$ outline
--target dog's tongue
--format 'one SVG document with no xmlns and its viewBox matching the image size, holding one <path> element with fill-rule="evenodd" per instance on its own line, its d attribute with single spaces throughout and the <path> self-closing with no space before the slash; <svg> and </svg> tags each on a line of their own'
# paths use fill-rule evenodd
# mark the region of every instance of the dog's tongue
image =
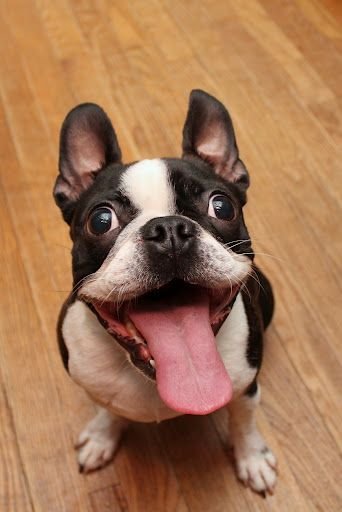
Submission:
<svg viewBox="0 0 342 512">
<path fill-rule="evenodd" d="M 130 317 L 147 342 L 150 351 L 155 361 L 157 386 L 161 399 L 172 409 L 187 414 L 207 414 L 216 410 L 228 403 L 232 395 L 232 384 L 216 347 L 216 341 L 210 324 L 209 313 L 209 298 L 205 290 L 189 288 L 182 291 L 182 298 L 167 297 L 160 299 L 141 299 L 130 313 Z"/>
</svg>

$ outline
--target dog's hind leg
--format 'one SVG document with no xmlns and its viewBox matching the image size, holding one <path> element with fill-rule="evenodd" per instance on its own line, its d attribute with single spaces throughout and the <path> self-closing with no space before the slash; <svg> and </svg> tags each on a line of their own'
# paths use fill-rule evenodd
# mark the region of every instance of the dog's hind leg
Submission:
<svg viewBox="0 0 342 512">
<path fill-rule="evenodd" d="M 260 400 L 260 391 L 257 384 L 252 393 L 248 393 L 237 398 L 230 403 L 228 408 L 229 414 L 229 421 L 230 441 L 233 446 L 238 478 L 246 485 L 250 486 L 256 492 L 272 494 L 276 483 L 277 475 L 277 462 L 275 456 L 267 446 L 256 425 L 255 418 L 255 410 Z"/>
<path fill-rule="evenodd" d="M 129 422 L 123 418 L 115 415 L 103 408 L 99 408 L 97 415 L 87 424 L 80 434 L 77 442 L 75 446 L 78 452 L 78 460 L 80 472 L 86 473 L 104 466 L 112 459 L 118 446 L 121 435 L 123 431 Z"/>
</svg>

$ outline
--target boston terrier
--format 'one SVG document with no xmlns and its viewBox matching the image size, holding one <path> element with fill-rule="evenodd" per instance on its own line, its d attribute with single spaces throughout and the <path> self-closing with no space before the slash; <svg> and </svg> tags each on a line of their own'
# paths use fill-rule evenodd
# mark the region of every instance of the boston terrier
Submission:
<svg viewBox="0 0 342 512">
<path fill-rule="evenodd" d="M 69 112 L 61 128 L 60 142 L 59 173 L 54 188 L 54 198 L 69 226 L 72 242 L 73 288 L 61 311 L 58 324 L 59 345 L 64 364 L 73 380 L 84 388 L 100 410 L 81 432 L 77 445 L 80 470 L 87 472 L 103 466 L 113 457 L 123 430 L 130 421 L 157 422 L 183 414 L 206 415 L 225 406 L 229 410 L 230 441 L 233 446 L 238 478 L 257 492 L 272 493 L 276 482 L 276 458 L 267 446 L 255 423 L 255 411 L 260 399 L 260 388 L 257 379 L 262 360 L 263 334 L 273 315 L 273 294 L 268 280 L 254 264 L 254 255 L 242 212 L 249 183 L 249 175 L 239 155 L 232 122 L 227 110 L 217 99 L 200 90 L 192 90 L 184 128 L 181 158 L 158 158 L 123 164 L 117 138 L 110 120 L 99 106 L 89 103 L 79 105 Z"/>
</svg>

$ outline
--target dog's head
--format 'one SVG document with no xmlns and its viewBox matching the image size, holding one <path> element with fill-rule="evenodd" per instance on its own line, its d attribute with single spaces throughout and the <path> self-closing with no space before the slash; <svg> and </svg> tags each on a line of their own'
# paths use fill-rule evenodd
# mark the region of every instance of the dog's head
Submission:
<svg viewBox="0 0 342 512">
<path fill-rule="evenodd" d="M 230 305 L 251 269 L 251 245 L 242 212 L 249 180 L 247 171 L 239 156 L 231 119 L 225 107 L 216 99 L 202 91 L 196 90 L 191 92 L 188 112 L 183 132 L 183 157 L 145 160 L 123 165 L 116 136 L 110 121 L 102 109 L 95 104 L 83 104 L 72 110 L 65 119 L 61 130 L 59 172 L 54 189 L 54 198 L 71 228 L 74 286 L 78 296 L 90 306 L 104 326 L 128 352 L 133 364 L 151 378 L 156 376 L 159 394 L 171 408 L 188 413 L 207 413 L 225 404 L 231 398 L 231 383 L 216 348 L 214 334 L 228 314 Z"/>
</svg>

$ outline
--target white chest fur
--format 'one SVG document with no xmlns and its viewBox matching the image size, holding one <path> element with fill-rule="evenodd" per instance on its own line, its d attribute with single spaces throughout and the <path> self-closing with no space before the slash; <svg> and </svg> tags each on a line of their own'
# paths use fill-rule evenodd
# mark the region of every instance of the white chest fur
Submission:
<svg viewBox="0 0 342 512">
<path fill-rule="evenodd" d="M 131 420 L 144 422 L 159 421 L 180 415 L 167 407 L 159 397 L 155 384 L 138 371 L 127 359 L 127 354 L 104 329 L 100 324 L 95 316 L 83 302 L 76 301 L 69 309 L 65 317 L 62 331 L 69 354 L 69 372 L 74 381 L 84 388 L 93 399 L 117 414 Z M 249 367 L 246 356 L 248 333 L 248 325 L 242 299 L 239 295 L 229 316 L 221 328 L 217 338 L 218 350 L 232 380 L 234 395 L 241 393 L 253 379 L 256 370 Z"/>
</svg>

